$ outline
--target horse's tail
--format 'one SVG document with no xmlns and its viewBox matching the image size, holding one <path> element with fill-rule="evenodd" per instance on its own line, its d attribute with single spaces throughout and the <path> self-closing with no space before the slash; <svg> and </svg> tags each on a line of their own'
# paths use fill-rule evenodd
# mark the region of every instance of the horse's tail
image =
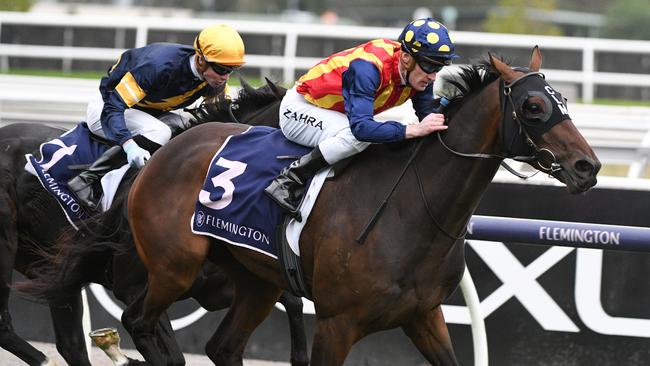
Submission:
<svg viewBox="0 0 650 366">
<path fill-rule="evenodd" d="M 126 215 L 126 206 L 128 189 L 123 189 L 116 196 L 113 204 L 110 209 L 80 223 L 78 231 L 71 227 L 65 230 L 49 250 L 41 249 L 35 254 L 42 258 L 30 268 L 29 274 L 30 280 L 14 284 L 16 289 L 28 298 L 38 302 L 61 302 L 79 293 L 82 287 L 92 282 L 103 284 L 109 284 L 112 279 L 110 275 L 114 256 L 127 250 L 133 245 Z M 125 177 L 125 183 L 122 187 L 129 187 L 131 177 Z"/>
</svg>

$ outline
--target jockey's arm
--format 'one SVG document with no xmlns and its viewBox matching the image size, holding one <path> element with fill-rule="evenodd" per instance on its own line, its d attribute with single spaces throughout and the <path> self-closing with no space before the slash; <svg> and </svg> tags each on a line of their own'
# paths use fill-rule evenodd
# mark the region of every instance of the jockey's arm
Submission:
<svg viewBox="0 0 650 366">
<path fill-rule="evenodd" d="M 133 137 L 131 133 L 126 126 L 124 115 L 125 110 L 132 107 L 145 98 L 147 94 L 146 90 L 150 90 L 155 83 L 157 74 L 153 67 L 142 67 L 138 69 L 126 72 L 112 90 L 106 87 L 103 79 L 101 88 L 105 88 L 107 90 L 101 90 L 104 96 L 104 106 L 101 120 L 103 131 L 108 139 L 119 144 L 122 144 Z"/>
<path fill-rule="evenodd" d="M 406 127 L 402 124 L 396 121 L 377 122 L 374 118 L 374 110 L 375 94 L 380 84 L 380 76 L 379 71 L 375 65 L 370 62 L 365 60 L 358 59 L 351 62 L 349 68 L 343 73 L 342 86 L 342 92 L 344 100 L 345 111 L 349 119 L 351 131 L 357 140 L 367 142 L 380 143 L 400 141 L 405 138 Z"/>
</svg>

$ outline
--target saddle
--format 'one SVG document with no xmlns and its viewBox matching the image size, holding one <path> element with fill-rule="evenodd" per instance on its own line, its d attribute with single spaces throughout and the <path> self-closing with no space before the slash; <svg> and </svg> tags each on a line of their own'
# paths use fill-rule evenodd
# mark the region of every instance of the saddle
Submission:
<svg viewBox="0 0 650 366">
<path fill-rule="evenodd" d="M 308 216 L 315 203 L 320 189 L 333 168 L 323 169 L 306 184 L 308 188 L 300 208 L 303 219 L 301 223 L 291 218 L 285 218 L 285 212 L 265 194 L 264 190 L 283 168 L 311 149 L 300 145 L 286 139 L 280 130 L 263 126 L 251 127 L 241 134 L 229 137 L 214 156 L 198 197 L 192 221 L 192 233 L 210 236 L 230 244 L 247 248 L 280 260 L 285 269 L 288 283 L 296 283 L 295 274 L 299 274 L 299 236 Z M 296 295 L 309 297 L 307 290 L 293 290 Z"/>
<path fill-rule="evenodd" d="M 90 216 L 78 202 L 68 189 L 66 183 L 91 164 L 108 149 L 112 146 L 108 141 L 90 133 L 86 123 L 82 122 L 56 139 L 41 144 L 39 150 L 40 160 L 32 154 L 25 155 L 27 161 L 25 169 L 30 173 L 36 176 L 44 188 L 56 199 L 71 225 L 75 227 L 77 222 Z M 102 203 L 104 210 L 109 207 L 121 180 L 128 169 L 127 165 L 106 174 L 102 180 L 102 188 L 104 192 Z"/>
</svg>

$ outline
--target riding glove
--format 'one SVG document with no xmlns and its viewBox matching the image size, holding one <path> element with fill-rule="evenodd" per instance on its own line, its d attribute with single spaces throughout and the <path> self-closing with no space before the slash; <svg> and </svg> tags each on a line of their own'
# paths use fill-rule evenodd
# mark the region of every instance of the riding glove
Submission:
<svg viewBox="0 0 650 366">
<path fill-rule="evenodd" d="M 130 165 L 134 167 L 141 168 L 146 162 L 150 157 L 150 153 L 146 150 L 141 148 L 133 139 L 129 139 L 121 145 L 127 155 L 127 159 Z"/>
</svg>

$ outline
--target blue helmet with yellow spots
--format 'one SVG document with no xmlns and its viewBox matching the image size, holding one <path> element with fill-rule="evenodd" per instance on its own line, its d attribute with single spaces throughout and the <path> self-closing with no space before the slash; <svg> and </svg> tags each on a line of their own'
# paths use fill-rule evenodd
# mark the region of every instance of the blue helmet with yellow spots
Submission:
<svg viewBox="0 0 650 366">
<path fill-rule="evenodd" d="M 423 56 L 428 58 L 441 59 L 449 62 L 454 58 L 460 57 L 454 53 L 455 47 L 446 27 L 440 23 L 431 18 L 424 18 L 413 21 L 407 25 L 399 36 L 398 40 L 401 44 L 401 48 L 416 58 Z"/>
</svg>

